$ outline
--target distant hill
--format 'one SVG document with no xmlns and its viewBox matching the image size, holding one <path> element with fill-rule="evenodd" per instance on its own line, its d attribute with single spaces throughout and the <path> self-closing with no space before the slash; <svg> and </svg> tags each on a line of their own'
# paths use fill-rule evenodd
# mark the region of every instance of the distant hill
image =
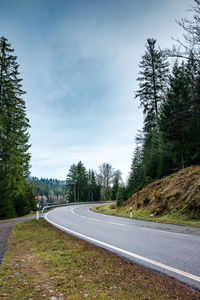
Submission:
<svg viewBox="0 0 200 300">
<path fill-rule="evenodd" d="M 47 203 L 55 203 L 64 202 L 65 200 L 65 188 L 66 182 L 61 180 L 44 178 L 31 177 L 28 179 L 32 182 L 35 195 L 38 191 L 41 205 L 43 205 Z"/>
<path fill-rule="evenodd" d="M 144 208 L 149 211 L 150 214 L 154 214 L 156 216 L 162 216 L 166 214 L 173 213 L 184 216 L 185 220 L 200 219 L 200 166 L 194 166 L 182 169 L 178 172 L 149 184 L 140 191 L 136 193 L 128 200 L 122 204 L 123 207 L 127 205 L 130 206 L 130 200 L 131 198 L 136 209 Z"/>
</svg>

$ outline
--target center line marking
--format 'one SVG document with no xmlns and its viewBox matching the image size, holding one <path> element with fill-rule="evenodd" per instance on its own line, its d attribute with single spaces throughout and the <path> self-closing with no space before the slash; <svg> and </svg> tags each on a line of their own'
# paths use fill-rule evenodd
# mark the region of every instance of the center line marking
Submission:
<svg viewBox="0 0 200 300">
<path fill-rule="evenodd" d="M 106 221 L 106 223 L 113 224 L 113 225 L 126 226 L 126 224 L 122 224 L 108 221 Z"/>
<path fill-rule="evenodd" d="M 96 219 L 88 217 L 81 215 L 78 214 L 74 212 L 74 209 L 76 208 L 72 208 L 71 211 L 73 214 L 79 217 L 80 217 L 91 220 L 96 221 L 101 221 L 98 219 Z"/>
<path fill-rule="evenodd" d="M 90 237 L 74 231 L 58 224 L 48 219 L 48 214 L 52 212 L 51 210 L 50 212 L 46 213 L 45 216 L 45 220 L 51 224 L 58 228 L 81 238 L 92 242 L 107 248 L 114 250 L 132 257 L 146 262 L 164 269 L 191 279 L 196 281 L 200 282 L 200 277 L 186 272 L 181 270 L 164 264 L 150 259 L 142 256 L 123 249 L 117 247 L 106 243 L 95 239 Z"/>
<path fill-rule="evenodd" d="M 101 221 L 98 219 L 96 219 L 88 217 L 88 219 L 95 221 Z"/>
</svg>

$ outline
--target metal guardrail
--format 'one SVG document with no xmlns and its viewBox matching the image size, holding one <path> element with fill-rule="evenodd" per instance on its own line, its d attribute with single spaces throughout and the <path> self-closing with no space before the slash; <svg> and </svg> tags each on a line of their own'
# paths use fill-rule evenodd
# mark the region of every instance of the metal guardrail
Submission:
<svg viewBox="0 0 200 300">
<path fill-rule="evenodd" d="M 75 205 L 86 204 L 97 204 L 106 203 L 104 204 L 109 203 L 115 203 L 112 201 L 97 201 L 91 202 L 92 201 L 88 202 L 71 202 L 60 204 L 56 204 L 45 206 L 43 207 L 41 212 L 43 213 L 46 209 L 54 208 L 58 207 L 67 206 Z"/>
</svg>

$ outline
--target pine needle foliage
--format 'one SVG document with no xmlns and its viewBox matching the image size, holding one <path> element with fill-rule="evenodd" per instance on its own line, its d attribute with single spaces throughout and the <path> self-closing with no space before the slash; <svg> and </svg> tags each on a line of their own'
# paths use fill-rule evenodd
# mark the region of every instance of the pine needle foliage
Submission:
<svg viewBox="0 0 200 300">
<path fill-rule="evenodd" d="M 22 216 L 30 211 L 30 206 L 26 194 L 26 179 L 29 174 L 30 161 L 29 144 L 29 135 L 28 130 L 30 126 L 29 121 L 26 116 L 26 108 L 23 96 L 25 93 L 22 88 L 22 80 L 19 76 L 17 58 L 14 54 L 14 51 L 8 41 L 5 37 L 1 37 L 0 40 L 0 218 L 8 218 L 16 216 Z"/>
</svg>

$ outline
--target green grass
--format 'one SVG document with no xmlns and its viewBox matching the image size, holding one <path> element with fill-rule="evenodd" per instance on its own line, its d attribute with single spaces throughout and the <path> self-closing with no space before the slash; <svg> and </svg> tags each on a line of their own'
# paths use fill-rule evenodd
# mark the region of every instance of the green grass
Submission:
<svg viewBox="0 0 200 300">
<path fill-rule="evenodd" d="M 145 208 L 140 209 L 136 210 L 133 205 L 133 219 L 149 221 L 165 223 L 172 224 L 184 225 L 200 227 L 200 220 L 185 220 L 183 216 L 176 214 L 169 214 L 162 216 L 150 216 L 150 215 L 149 211 Z M 109 215 L 117 216 L 121 217 L 130 218 L 130 207 L 126 206 L 116 207 L 118 206 L 111 204 L 107 204 L 109 205 L 98 206 L 100 207 L 95 207 L 91 209 L 92 211 Z"/>
<path fill-rule="evenodd" d="M 200 293 L 189 288 L 169 278 L 128 262 L 117 256 L 108 252 L 102 250 L 88 243 L 58 230 L 51 226 L 42 219 L 38 221 L 33 220 L 18 224 L 14 228 L 11 233 L 8 244 L 8 249 L 4 257 L 2 266 L 0 268 L 0 299 L 56 299 L 60 300 L 67 299 L 158 299 L 199 299 Z"/>
</svg>

